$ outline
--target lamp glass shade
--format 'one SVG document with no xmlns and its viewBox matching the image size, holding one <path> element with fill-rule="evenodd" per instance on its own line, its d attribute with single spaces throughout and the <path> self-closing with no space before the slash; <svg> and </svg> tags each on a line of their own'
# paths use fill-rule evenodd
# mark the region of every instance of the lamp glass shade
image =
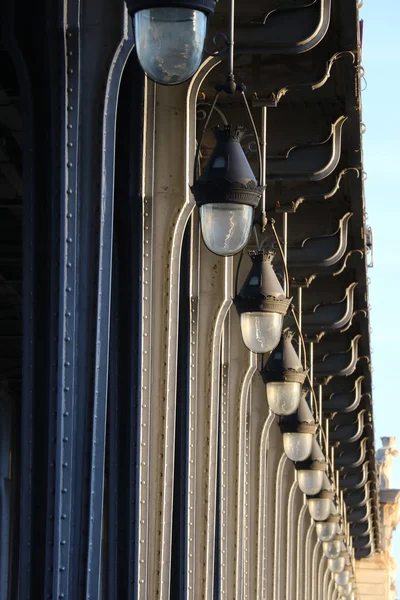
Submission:
<svg viewBox="0 0 400 600">
<path fill-rule="evenodd" d="M 342 542 L 337 540 L 332 540 L 334 541 L 327 542 L 323 542 L 323 551 L 324 555 L 328 558 L 335 558 L 339 557 L 342 549 Z"/>
<path fill-rule="evenodd" d="M 330 514 L 331 504 L 331 500 L 324 498 L 308 498 L 308 506 L 311 517 L 316 521 L 324 521 L 328 518 Z"/>
<path fill-rule="evenodd" d="M 297 472 L 298 478 L 298 484 L 301 491 L 308 496 L 312 496 L 317 494 L 321 491 L 323 483 L 323 478 L 324 472 L 319 470 L 311 470 L 300 470 Z"/>
<path fill-rule="evenodd" d="M 283 435 L 283 441 L 284 451 L 288 458 L 294 462 L 304 461 L 310 456 L 312 449 L 313 434 L 309 433 L 289 432 L 285 432 Z"/>
<path fill-rule="evenodd" d="M 200 207 L 200 217 L 203 240 L 208 249 L 215 254 L 223 256 L 231 256 L 241 251 L 247 244 L 253 222 L 253 207 L 248 205 L 231 203 L 210 203 L 204 204 Z"/>
<path fill-rule="evenodd" d="M 296 382 L 288 382 L 285 381 L 281 382 L 268 382 L 266 385 L 267 398 L 270 409 L 276 414 L 280 416 L 287 416 L 295 413 L 299 406 L 301 398 L 301 384 Z M 276 313 L 268 313 L 271 314 L 276 315 Z M 322 484 L 322 477 L 321 479 L 321 486 Z"/>
<path fill-rule="evenodd" d="M 334 575 L 334 579 L 337 584 L 343 586 L 347 585 L 350 581 L 351 575 L 350 571 L 346 569 L 341 572 Z"/>
<path fill-rule="evenodd" d="M 316 533 L 319 540 L 323 542 L 328 542 L 332 541 L 335 536 L 337 532 L 337 523 L 329 522 L 317 522 L 316 525 Z"/>
<path fill-rule="evenodd" d="M 332 573 L 340 573 L 344 570 L 345 566 L 345 558 L 341 556 L 340 557 L 328 559 L 328 567 Z"/>
<path fill-rule="evenodd" d="M 261 354 L 272 351 L 279 344 L 283 323 L 283 315 L 278 313 L 270 312 L 244 312 L 240 318 L 241 330 L 244 343 L 248 349 L 255 353 Z"/>
<path fill-rule="evenodd" d="M 188 79 L 197 71 L 201 62 L 207 27 L 207 15 L 201 11 L 182 7 L 159 7 L 141 10 L 136 13 L 134 18 L 135 40 L 139 62 L 147 75 L 156 82 L 167 85 L 173 85 L 181 83 Z"/>
<path fill-rule="evenodd" d="M 338 587 L 338 591 L 341 596 L 347 598 L 352 594 L 353 587 L 352 583 L 349 583 L 345 585 L 339 585 Z"/>
</svg>

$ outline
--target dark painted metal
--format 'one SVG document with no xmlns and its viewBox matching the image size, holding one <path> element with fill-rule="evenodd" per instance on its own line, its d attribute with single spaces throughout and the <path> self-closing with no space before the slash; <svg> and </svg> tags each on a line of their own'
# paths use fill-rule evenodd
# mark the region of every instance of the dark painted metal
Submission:
<svg viewBox="0 0 400 600">
<path fill-rule="evenodd" d="M 254 19 L 252 24 L 237 27 L 235 45 L 238 53 L 257 54 L 299 54 L 310 50 L 319 44 L 325 35 L 329 27 L 331 12 L 331 0 L 312 0 L 308 6 L 297 8 L 283 8 L 279 6 L 273 9 L 269 6 L 267 14 L 261 14 L 259 19 Z"/>
<path fill-rule="evenodd" d="M 335 458 L 335 465 L 340 468 L 340 467 L 344 467 L 353 469 L 362 465 L 364 461 L 366 456 L 366 451 L 367 439 L 365 436 L 362 440 L 357 442 L 353 444 L 348 444 L 344 443 L 339 445 L 336 449 Z"/>
<path fill-rule="evenodd" d="M 360 375 L 355 379 L 354 386 L 347 391 L 335 391 L 325 396 L 323 403 L 323 408 L 324 412 L 331 413 L 339 412 L 342 413 L 350 413 L 356 410 L 359 406 L 363 396 L 362 391 L 362 383 L 365 376 Z"/>
<path fill-rule="evenodd" d="M 208 15 L 213 13 L 215 8 L 216 0 L 142 0 L 126 0 L 127 7 L 130 15 L 132 15 L 141 10 L 147 10 L 152 8 L 165 7 L 187 8 L 189 9 L 202 11 Z"/>
<path fill-rule="evenodd" d="M 304 331 L 308 337 L 316 332 L 329 331 L 340 329 L 346 325 L 350 320 L 353 314 L 354 292 L 357 282 L 353 282 L 347 288 L 344 298 L 337 302 L 319 304 L 313 307 L 312 311 L 304 312 L 302 316 L 302 326 Z"/>
<path fill-rule="evenodd" d="M 305 270 L 310 273 L 317 268 L 333 266 L 343 257 L 347 247 L 347 241 L 349 226 L 349 222 L 352 216 L 352 213 L 346 213 L 339 221 L 338 229 L 333 233 L 329 235 L 317 236 L 306 239 L 298 246 L 289 246 L 288 251 L 288 259 L 289 267 L 293 272 L 296 277 L 300 271 Z"/>
<path fill-rule="evenodd" d="M 347 119 L 345 116 L 341 116 L 331 125 L 331 133 L 327 140 L 318 143 L 290 148 L 282 158 L 271 158 L 268 160 L 267 181 L 275 180 L 314 181 L 320 181 L 331 175 L 336 168 L 339 162 L 341 153 L 342 135 L 343 126 Z"/>
<path fill-rule="evenodd" d="M 368 480 L 369 472 L 369 465 L 367 460 L 362 465 L 361 469 L 353 470 L 349 469 L 343 470 L 340 474 L 340 483 L 341 489 L 348 490 L 360 489 L 364 487 Z"/>
</svg>

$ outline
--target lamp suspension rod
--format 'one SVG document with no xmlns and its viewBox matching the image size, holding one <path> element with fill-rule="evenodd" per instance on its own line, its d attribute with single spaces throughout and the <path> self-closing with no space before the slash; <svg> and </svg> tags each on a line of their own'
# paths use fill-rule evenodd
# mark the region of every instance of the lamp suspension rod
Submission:
<svg viewBox="0 0 400 600">
<path fill-rule="evenodd" d="M 330 457 L 329 452 L 329 419 L 326 419 L 325 422 L 325 452 L 327 460 L 329 461 Z"/>
<path fill-rule="evenodd" d="M 318 404 L 319 410 L 319 421 L 322 422 L 322 405 L 323 395 L 322 384 L 320 384 L 319 387 L 319 400 Z M 321 446 L 322 444 L 322 428 L 320 428 L 319 433 L 319 442 Z"/>
<path fill-rule="evenodd" d="M 309 342 L 309 363 L 310 367 L 309 376 L 313 387 L 314 383 L 313 369 L 314 357 L 314 349 L 313 342 Z M 313 406 L 313 389 L 310 389 L 310 403 L 311 409 Z M 314 408 L 316 409 L 314 410 L 318 410 L 318 406 L 317 402 Z M 318 418 L 318 414 L 315 414 L 315 417 Z"/>
<path fill-rule="evenodd" d="M 235 32 L 235 0 L 231 0 L 230 9 L 230 18 L 229 41 L 228 40 L 229 47 L 229 72 L 228 77 L 234 80 L 234 46 L 235 42 L 234 38 Z"/>
<path fill-rule="evenodd" d="M 211 116 L 215 109 L 216 105 L 220 93 L 221 92 L 217 90 L 216 92 L 208 114 L 198 140 L 195 154 L 193 176 L 193 186 L 196 181 L 198 176 L 199 165 L 199 161 L 201 146 L 205 131 L 208 126 Z"/>
<path fill-rule="evenodd" d="M 298 314 L 299 330 L 299 334 L 298 353 L 300 361 L 302 360 L 302 345 L 301 341 L 302 319 L 302 287 L 300 286 L 298 287 L 297 298 L 297 310 Z"/>
<path fill-rule="evenodd" d="M 282 233 L 283 239 L 283 243 L 284 257 L 285 265 L 287 265 L 287 258 L 288 236 L 288 216 L 287 212 L 284 212 L 283 215 Z M 285 291 L 288 295 L 288 290 L 285 289 Z"/>
<path fill-rule="evenodd" d="M 274 219 L 269 219 L 269 223 L 274 234 L 275 240 L 278 247 L 281 258 L 283 265 L 285 278 L 284 276 L 284 290 L 287 298 L 289 298 L 289 291 L 290 287 L 289 278 L 289 274 L 283 248 L 276 231 Z M 296 324 L 300 334 L 301 331 L 297 319 L 296 320 Z"/>
<path fill-rule="evenodd" d="M 262 157 L 262 170 L 260 178 L 260 185 L 264 187 L 262 194 L 261 205 L 262 216 L 266 215 L 266 193 L 267 163 L 267 106 L 263 105 L 261 111 L 262 109 L 261 118 L 261 135 Z"/>
</svg>

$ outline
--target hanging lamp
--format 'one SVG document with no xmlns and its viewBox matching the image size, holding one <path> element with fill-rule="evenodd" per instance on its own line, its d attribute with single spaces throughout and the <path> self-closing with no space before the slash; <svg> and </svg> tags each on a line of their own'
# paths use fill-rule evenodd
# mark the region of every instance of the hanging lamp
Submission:
<svg viewBox="0 0 400 600">
<path fill-rule="evenodd" d="M 290 330 L 286 330 L 281 336 L 279 344 L 272 352 L 263 370 L 262 375 L 266 388 L 267 401 L 272 412 L 280 416 L 287 416 L 296 412 L 300 404 L 302 385 L 304 382 L 306 375 L 301 362 L 292 344 L 293 334 Z"/>
<path fill-rule="evenodd" d="M 240 317 L 241 330 L 244 343 L 252 351 L 256 353 L 264 353 L 272 351 L 279 343 L 282 331 L 283 318 L 287 311 L 290 303 L 285 294 L 271 265 L 274 253 L 261 251 L 249 253 L 251 259 L 253 263 L 245 282 L 234 301 Z"/>
<path fill-rule="evenodd" d="M 312 450 L 313 441 L 317 428 L 314 419 L 305 399 L 305 395 L 306 391 L 303 392 L 298 411 L 294 414 L 282 418 L 280 422 L 280 427 L 283 434 L 283 444 L 285 453 L 289 459 L 295 462 L 301 462 L 307 460 L 311 454 Z"/>
<path fill-rule="evenodd" d="M 207 29 L 208 16 L 213 13 L 216 5 L 215 0 L 126 0 L 128 11 L 133 19 L 135 39 L 135 45 L 139 61 L 147 76 L 158 83 L 166 85 L 174 85 L 182 83 L 191 77 L 199 68 L 202 58 L 204 45 Z"/>
<path fill-rule="evenodd" d="M 213 130 L 216 140 L 216 145 L 207 163 L 200 176 L 195 182 L 191 189 L 200 212 L 201 229 L 204 243 L 210 251 L 218 255 L 231 256 L 241 251 L 247 244 L 253 223 L 254 211 L 260 200 L 263 188 L 258 184 L 240 143 L 245 131 L 242 126 L 227 125 L 221 128 L 215 126 Z"/>
</svg>

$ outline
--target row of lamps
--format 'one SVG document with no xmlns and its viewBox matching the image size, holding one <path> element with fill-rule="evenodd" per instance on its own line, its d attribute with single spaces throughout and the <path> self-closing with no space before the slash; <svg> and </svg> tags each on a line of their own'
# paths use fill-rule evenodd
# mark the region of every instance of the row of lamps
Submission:
<svg viewBox="0 0 400 600">
<path fill-rule="evenodd" d="M 293 334 L 288 331 L 282 332 L 284 318 L 292 300 L 286 296 L 272 266 L 273 253 L 261 251 L 250 253 L 252 266 L 243 286 L 235 299 L 235 304 L 239 314 L 242 337 L 247 348 L 257 354 L 270 353 L 262 372 L 270 410 L 279 416 L 285 454 L 295 464 L 299 488 L 307 496 L 309 512 L 316 523 L 316 532 L 341 597 L 346 600 L 356 600 L 356 591 L 350 556 L 346 546 L 332 484 L 327 475 L 328 466 L 316 438 L 317 426 L 306 401 L 303 385 L 307 375 L 292 344 Z M 251 234 L 255 211 L 264 192 L 264 187 L 258 183 L 241 145 L 245 129 L 240 126 L 213 127 L 216 142 L 215 147 L 200 176 L 196 179 L 198 154 L 195 160 L 195 176 L 191 189 L 199 210 L 202 235 L 205 244 L 210 251 L 221 256 L 232 256 L 245 249 Z M 160 84 L 169 85 L 179 84 L 191 78 L 198 69 L 202 60 L 208 17 L 214 12 L 216 1 L 210 0 L 126 0 L 129 13 L 132 17 L 138 59 L 147 76 Z M 232 94 L 237 90 L 241 92 L 251 121 L 254 125 L 244 94 L 244 88 L 236 85 L 233 73 L 233 4 L 231 8 L 230 61 L 227 81 L 217 88 L 216 96 L 203 130 L 203 134 L 220 91 Z"/>
</svg>

